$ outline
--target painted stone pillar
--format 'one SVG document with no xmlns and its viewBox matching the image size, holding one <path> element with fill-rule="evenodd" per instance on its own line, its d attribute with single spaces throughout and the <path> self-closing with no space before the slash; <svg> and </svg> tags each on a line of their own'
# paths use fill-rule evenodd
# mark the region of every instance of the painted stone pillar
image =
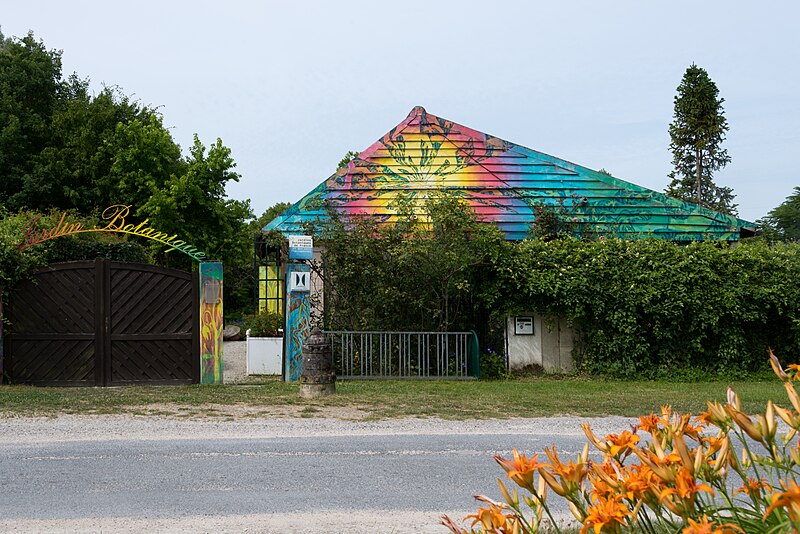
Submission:
<svg viewBox="0 0 800 534">
<path fill-rule="evenodd" d="M 211 261 L 199 263 L 200 295 L 200 384 L 223 384 L 223 376 L 223 270 L 221 262 Z"/>
<path fill-rule="evenodd" d="M 304 340 L 308 337 L 311 329 L 310 310 L 310 289 L 311 271 L 308 265 L 296 263 L 288 263 L 286 274 L 287 302 L 285 313 L 284 354 L 284 381 L 298 381 L 302 370 L 302 348 Z"/>
</svg>

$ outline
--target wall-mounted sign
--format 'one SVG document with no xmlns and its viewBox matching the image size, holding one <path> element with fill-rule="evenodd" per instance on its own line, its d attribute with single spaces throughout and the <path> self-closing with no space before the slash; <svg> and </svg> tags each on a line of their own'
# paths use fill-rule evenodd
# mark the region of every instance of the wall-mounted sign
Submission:
<svg viewBox="0 0 800 534">
<path fill-rule="evenodd" d="M 533 317 L 529 316 L 523 316 L 519 317 L 515 317 L 515 335 L 534 335 L 534 326 Z"/>
<path fill-rule="evenodd" d="M 69 221 L 64 212 L 54 227 L 43 229 L 38 226 L 40 218 L 34 219 L 24 233 L 23 243 L 19 246 L 19 250 L 24 250 L 32 246 L 57 237 L 82 233 L 99 232 L 110 232 L 130 234 L 154 240 L 186 254 L 198 261 L 202 261 L 205 255 L 196 248 L 177 238 L 177 234 L 171 235 L 148 226 L 149 218 L 138 224 L 127 222 L 131 209 L 131 205 L 114 205 L 105 209 L 102 214 L 102 219 L 108 222 L 103 226 L 102 224 L 92 228 L 84 228 L 82 223 Z"/>
<path fill-rule="evenodd" d="M 289 292 L 310 292 L 311 286 L 311 273 L 306 271 L 294 271 L 290 273 L 290 277 Z"/>
<path fill-rule="evenodd" d="M 302 260 L 311 260 L 313 255 L 313 238 L 310 236 L 289 236 L 289 259 Z"/>
</svg>

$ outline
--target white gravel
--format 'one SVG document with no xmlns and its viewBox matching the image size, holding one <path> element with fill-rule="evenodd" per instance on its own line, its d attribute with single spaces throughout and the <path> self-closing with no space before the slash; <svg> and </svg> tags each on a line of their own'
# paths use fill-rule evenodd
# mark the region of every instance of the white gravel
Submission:
<svg viewBox="0 0 800 534">
<path fill-rule="evenodd" d="M 378 421 L 345 421 L 337 419 L 288 418 L 247 418 L 223 421 L 208 419 L 123 415 L 62 415 L 54 418 L 15 417 L 0 419 L 0 443 L 40 443 L 44 441 L 70 441 L 127 439 L 154 440 L 206 438 L 233 439 L 333 436 L 490 434 L 501 433 L 515 433 L 546 437 L 557 436 L 582 435 L 581 422 L 590 421 L 596 434 L 618 432 L 629 427 L 635 419 L 620 417 L 588 418 L 567 416 L 547 418 L 454 421 L 431 418 L 413 418 Z"/>
</svg>

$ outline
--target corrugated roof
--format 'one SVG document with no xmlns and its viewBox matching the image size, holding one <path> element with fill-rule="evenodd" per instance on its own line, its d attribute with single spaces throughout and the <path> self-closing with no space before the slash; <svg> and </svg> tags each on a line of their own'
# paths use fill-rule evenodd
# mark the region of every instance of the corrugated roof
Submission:
<svg viewBox="0 0 800 534">
<path fill-rule="evenodd" d="M 738 240 L 742 228 L 753 227 L 752 223 L 665 195 L 537 151 L 523 147 L 435 116 L 418 106 L 413 109 L 406 119 L 312 191 L 264 228 L 278 230 L 288 235 L 303 233 L 304 224 L 326 218 L 323 206 L 326 202 L 341 213 L 349 215 L 369 215 L 384 223 L 391 223 L 398 216 L 393 202 L 401 195 L 419 209 L 431 194 L 445 190 L 466 200 L 482 221 L 497 225 L 510 240 L 523 240 L 535 220 L 534 207 L 541 204 L 556 208 L 560 204 L 581 226 L 604 235 L 632 239 L 650 236 L 677 241 L 708 240 Z"/>
</svg>

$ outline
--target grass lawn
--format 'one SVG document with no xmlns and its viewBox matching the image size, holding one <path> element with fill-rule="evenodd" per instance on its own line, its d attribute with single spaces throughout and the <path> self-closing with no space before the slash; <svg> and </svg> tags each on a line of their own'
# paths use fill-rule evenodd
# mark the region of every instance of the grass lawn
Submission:
<svg viewBox="0 0 800 534">
<path fill-rule="evenodd" d="M 725 402 L 727 385 L 732 385 L 741 398 L 745 412 L 754 413 L 763 410 L 769 398 L 784 406 L 788 404 L 782 385 L 778 379 L 717 381 L 683 383 L 572 378 L 530 378 L 498 381 L 338 381 L 336 395 L 323 400 L 306 400 L 299 397 L 297 385 L 266 378 L 262 383 L 244 385 L 89 388 L 48 388 L 25 386 L 0 386 L 0 416 L 50 416 L 68 413 L 124 413 L 147 414 L 182 413 L 189 415 L 214 415 L 220 406 L 247 407 L 250 415 L 267 415 L 277 410 L 303 417 L 313 417 L 317 414 L 357 410 L 370 419 L 405 417 L 439 417 L 449 419 L 532 417 L 563 415 L 595 416 L 610 415 L 635 416 L 658 410 L 660 405 L 671 404 L 676 411 L 695 413 L 706 408 L 706 399 Z"/>
</svg>

